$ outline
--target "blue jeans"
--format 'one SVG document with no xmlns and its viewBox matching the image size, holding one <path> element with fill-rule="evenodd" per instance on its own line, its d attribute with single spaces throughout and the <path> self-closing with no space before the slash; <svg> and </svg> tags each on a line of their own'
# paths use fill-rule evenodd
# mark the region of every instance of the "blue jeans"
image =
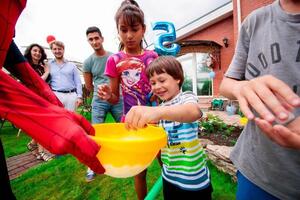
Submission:
<svg viewBox="0 0 300 200">
<path fill-rule="evenodd" d="M 253 183 L 249 180 L 239 171 L 237 173 L 238 185 L 237 189 L 236 200 L 280 200 L 269 193 L 265 191 Z"/>
<path fill-rule="evenodd" d="M 123 100 L 120 96 L 120 99 L 118 103 L 114 105 L 109 103 L 106 101 L 102 100 L 95 96 L 94 95 L 92 102 L 92 124 L 94 124 L 103 123 L 105 119 L 108 112 L 112 112 L 111 113 L 116 122 L 120 122 L 122 116 L 123 110 L 123 106 L 122 102 Z"/>
</svg>

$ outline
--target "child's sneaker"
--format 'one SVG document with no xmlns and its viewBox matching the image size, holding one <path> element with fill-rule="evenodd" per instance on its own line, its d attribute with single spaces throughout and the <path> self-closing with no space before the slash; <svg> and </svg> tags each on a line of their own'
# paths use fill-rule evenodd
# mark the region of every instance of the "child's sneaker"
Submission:
<svg viewBox="0 0 300 200">
<path fill-rule="evenodd" d="M 88 169 L 87 171 L 86 178 L 86 182 L 90 182 L 94 180 L 96 175 L 92 170 Z"/>
</svg>

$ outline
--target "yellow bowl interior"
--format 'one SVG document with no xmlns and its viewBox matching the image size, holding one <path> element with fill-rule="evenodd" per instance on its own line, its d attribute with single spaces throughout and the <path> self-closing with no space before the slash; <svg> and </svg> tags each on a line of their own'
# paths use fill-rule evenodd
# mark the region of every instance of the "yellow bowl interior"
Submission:
<svg viewBox="0 0 300 200">
<path fill-rule="evenodd" d="M 167 136 L 163 128 L 149 125 L 145 128 L 136 130 L 126 130 L 124 123 L 107 123 L 103 124 L 97 124 L 93 125 L 96 131 L 95 137 L 91 137 L 101 146 L 101 148 L 97 156 L 99 160 L 106 170 L 106 174 L 115 177 L 126 177 L 133 176 L 139 173 L 149 166 L 161 148 L 165 146 L 167 142 Z"/>
</svg>

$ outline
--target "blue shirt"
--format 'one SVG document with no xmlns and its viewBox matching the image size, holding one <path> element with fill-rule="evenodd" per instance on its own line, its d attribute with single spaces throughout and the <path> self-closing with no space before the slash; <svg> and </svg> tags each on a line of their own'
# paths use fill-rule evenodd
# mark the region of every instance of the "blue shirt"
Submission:
<svg viewBox="0 0 300 200">
<path fill-rule="evenodd" d="M 77 97 L 81 98 L 82 96 L 82 86 L 79 73 L 77 68 L 75 64 L 71 62 L 64 60 L 63 64 L 58 64 L 54 58 L 53 60 L 49 61 L 50 74 L 51 76 L 50 85 L 53 90 L 60 90 L 64 91 L 76 89 Z"/>
</svg>

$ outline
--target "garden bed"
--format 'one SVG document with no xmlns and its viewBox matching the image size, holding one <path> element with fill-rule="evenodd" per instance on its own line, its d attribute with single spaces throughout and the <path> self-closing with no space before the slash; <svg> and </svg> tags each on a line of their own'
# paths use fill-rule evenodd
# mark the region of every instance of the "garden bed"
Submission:
<svg viewBox="0 0 300 200">
<path fill-rule="evenodd" d="M 234 146 L 242 130 L 242 127 L 231 125 L 226 124 L 222 119 L 215 115 L 209 114 L 199 122 L 199 138 L 203 139 L 207 139 L 211 141 L 216 145 L 227 146 Z"/>
</svg>

